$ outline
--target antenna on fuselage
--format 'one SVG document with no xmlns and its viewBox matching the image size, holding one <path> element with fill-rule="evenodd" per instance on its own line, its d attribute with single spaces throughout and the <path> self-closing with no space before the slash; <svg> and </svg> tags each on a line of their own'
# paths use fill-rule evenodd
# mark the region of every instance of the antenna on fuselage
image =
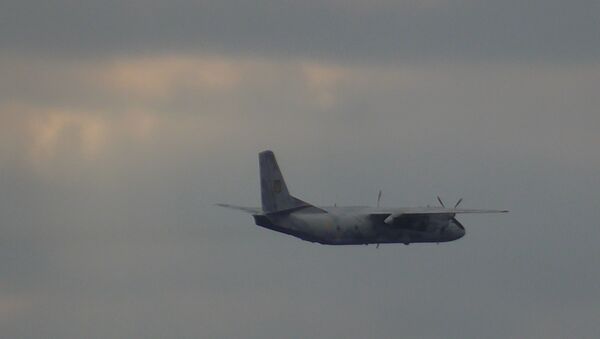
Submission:
<svg viewBox="0 0 600 339">
<path fill-rule="evenodd" d="M 377 201 L 377 207 L 378 209 L 380 205 L 380 201 L 382 196 L 382 190 L 379 190 Z"/>
</svg>

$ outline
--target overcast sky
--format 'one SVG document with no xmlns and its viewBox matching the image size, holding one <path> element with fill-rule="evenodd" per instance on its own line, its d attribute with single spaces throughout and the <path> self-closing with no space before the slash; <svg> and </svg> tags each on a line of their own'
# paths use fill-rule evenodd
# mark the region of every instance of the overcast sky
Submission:
<svg viewBox="0 0 600 339">
<path fill-rule="evenodd" d="M 600 331 L 600 84 L 600 1 L 567 1 L 386 0 L 266 1 L 20 1 L 6 0 L 0 6 L 0 337 L 22 338 L 266 338 L 271 337 L 408 338 L 594 338 Z M 217 202 L 259 206 L 258 151 L 274 149 L 292 194 L 315 204 L 375 205 L 378 189 L 383 189 L 383 206 L 433 205 L 438 194 L 450 204 L 462 197 L 465 207 L 510 209 L 510 214 L 460 217 L 468 235 L 454 243 L 334 247 L 314 244 L 257 227 L 250 216 L 212 206 Z"/>
</svg>

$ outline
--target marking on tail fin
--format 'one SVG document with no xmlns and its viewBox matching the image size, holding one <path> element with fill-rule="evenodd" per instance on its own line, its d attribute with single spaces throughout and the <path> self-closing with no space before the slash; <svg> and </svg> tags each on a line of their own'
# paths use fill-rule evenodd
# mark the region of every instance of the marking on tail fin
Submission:
<svg viewBox="0 0 600 339">
<path fill-rule="evenodd" d="M 288 212 L 315 206 L 313 206 L 293 196 L 289 192 L 286 184 L 275 157 L 272 151 L 267 150 L 259 153 L 259 166 L 260 172 L 261 194 L 262 209 L 267 214 L 271 213 Z M 317 211 L 324 211 L 319 209 Z"/>
<path fill-rule="evenodd" d="M 273 183 L 273 191 L 276 193 L 281 193 L 282 187 L 282 185 L 281 180 L 274 180 Z"/>
</svg>

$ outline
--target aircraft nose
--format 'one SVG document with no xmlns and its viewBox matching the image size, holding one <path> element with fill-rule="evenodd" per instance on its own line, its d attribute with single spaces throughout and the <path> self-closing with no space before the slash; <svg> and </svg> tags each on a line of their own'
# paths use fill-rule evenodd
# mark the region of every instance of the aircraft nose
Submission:
<svg viewBox="0 0 600 339">
<path fill-rule="evenodd" d="M 466 233 L 465 229 L 462 224 L 455 219 L 453 218 L 451 222 L 451 226 L 452 232 L 456 240 L 457 239 L 462 238 L 465 234 Z"/>
</svg>

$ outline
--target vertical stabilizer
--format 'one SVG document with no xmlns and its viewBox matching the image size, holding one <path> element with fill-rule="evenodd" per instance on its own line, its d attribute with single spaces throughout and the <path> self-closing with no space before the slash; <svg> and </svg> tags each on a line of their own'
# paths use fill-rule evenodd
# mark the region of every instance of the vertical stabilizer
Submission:
<svg viewBox="0 0 600 339">
<path fill-rule="evenodd" d="M 259 153 L 260 180 L 261 186 L 261 194 L 262 208 L 265 213 L 271 213 L 311 206 L 303 201 L 290 195 L 287 187 L 276 160 L 273 151 L 267 150 Z"/>
</svg>

